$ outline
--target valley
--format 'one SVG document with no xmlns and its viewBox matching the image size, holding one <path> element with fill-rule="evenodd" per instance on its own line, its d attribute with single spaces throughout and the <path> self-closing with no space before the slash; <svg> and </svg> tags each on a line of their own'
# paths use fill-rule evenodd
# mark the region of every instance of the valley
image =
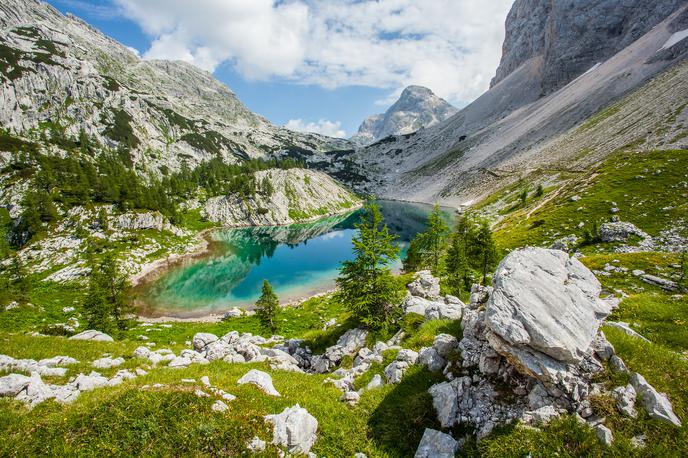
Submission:
<svg viewBox="0 0 688 458">
<path fill-rule="evenodd" d="M 0 6 L 0 456 L 111 456 L 532 457 L 679 457 L 688 454 L 688 66 L 688 5 L 684 2 L 515 0 L 506 21 L 501 61 L 487 92 L 458 109 L 423 86 L 408 85 L 386 112 L 368 117 L 350 139 L 287 130 L 250 111 L 227 86 L 188 62 L 143 58 L 82 20 L 38 0 L 8 0 Z"/>
</svg>

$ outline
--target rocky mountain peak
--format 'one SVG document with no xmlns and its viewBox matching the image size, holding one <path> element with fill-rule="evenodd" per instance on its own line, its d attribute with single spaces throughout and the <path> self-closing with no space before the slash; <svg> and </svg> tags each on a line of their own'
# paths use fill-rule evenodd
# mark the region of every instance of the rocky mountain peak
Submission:
<svg viewBox="0 0 688 458">
<path fill-rule="evenodd" d="M 352 141 L 362 145 L 370 144 L 378 140 L 391 135 L 399 135 L 412 133 L 420 129 L 434 125 L 450 117 L 457 112 L 457 109 L 425 87 L 416 85 L 412 85 L 405 88 L 398 99 L 385 113 L 373 115 L 363 121 L 357 133 L 352 137 Z"/>
</svg>

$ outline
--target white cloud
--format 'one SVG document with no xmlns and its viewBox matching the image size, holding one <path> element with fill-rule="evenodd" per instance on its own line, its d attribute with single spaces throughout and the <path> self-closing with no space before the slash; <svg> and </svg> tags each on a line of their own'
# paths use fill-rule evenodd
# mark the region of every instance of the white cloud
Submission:
<svg viewBox="0 0 688 458">
<path fill-rule="evenodd" d="M 138 57 L 140 57 L 140 52 L 139 50 L 135 48 L 130 46 L 126 46 L 126 48 Z"/>
<path fill-rule="evenodd" d="M 136 21 L 154 40 L 145 57 L 182 59 L 210 71 L 223 62 L 229 62 L 244 76 L 251 79 L 279 79 L 331 88 L 352 85 L 364 85 L 390 90 L 390 98 L 408 84 L 419 84 L 429 87 L 439 95 L 458 105 L 465 104 L 486 90 L 498 64 L 504 33 L 504 20 L 513 0 L 241 0 L 115 0 L 126 16 Z"/>
<path fill-rule="evenodd" d="M 321 119 L 316 122 L 305 122 L 300 119 L 291 119 L 283 126 L 288 129 L 299 132 L 312 132 L 317 133 L 331 137 L 346 138 L 346 132 L 341 128 L 341 124 L 339 121 L 333 122 L 325 119 Z"/>
</svg>

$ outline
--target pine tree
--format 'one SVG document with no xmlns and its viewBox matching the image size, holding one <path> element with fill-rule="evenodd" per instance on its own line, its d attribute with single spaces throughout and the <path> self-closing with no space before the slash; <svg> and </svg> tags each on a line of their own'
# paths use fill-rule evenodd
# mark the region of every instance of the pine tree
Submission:
<svg viewBox="0 0 688 458">
<path fill-rule="evenodd" d="M 528 195 L 528 191 L 524 189 L 521 193 L 520 196 L 521 205 L 524 206 L 526 205 Z"/>
<path fill-rule="evenodd" d="M 271 285 L 266 279 L 263 283 L 261 296 L 256 303 L 256 314 L 262 326 L 266 329 L 273 333 L 277 331 L 276 316 L 279 309 L 279 301 L 277 295 L 275 294 Z"/>
<path fill-rule="evenodd" d="M 470 215 L 466 214 L 458 217 L 455 228 L 452 234 L 445 263 L 447 272 L 452 282 L 459 291 L 464 290 L 470 290 L 472 282 L 470 271 L 470 265 L 468 256 L 469 250 L 475 238 L 475 225 Z"/>
<path fill-rule="evenodd" d="M 544 193 L 544 188 L 542 184 L 539 184 L 536 190 L 535 194 L 537 197 L 541 197 Z"/>
<path fill-rule="evenodd" d="M 447 236 L 449 232 L 449 228 L 443 218 L 439 205 L 435 204 L 431 212 L 428 217 L 427 224 L 428 228 L 425 232 L 426 236 L 425 240 L 427 253 L 433 272 L 437 273 L 441 256 L 446 242 Z"/>
<path fill-rule="evenodd" d="M 89 327 L 104 332 L 109 332 L 116 327 L 120 329 L 126 329 L 126 315 L 129 310 L 128 299 L 129 284 L 126 276 L 119 272 L 118 264 L 112 253 L 105 253 L 100 261 L 91 261 L 91 273 L 87 295 L 84 304 Z"/>
<path fill-rule="evenodd" d="M 498 256 L 498 251 L 492 236 L 491 228 L 487 222 L 483 221 L 479 226 L 475 241 L 475 254 L 480 263 L 480 268 L 482 275 L 482 284 L 486 284 L 488 274 L 497 262 Z"/>
<path fill-rule="evenodd" d="M 349 308 L 353 315 L 368 327 L 379 329 L 391 323 L 399 309 L 402 293 L 392 276 L 389 264 L 398 258 L 398 246 L 394 243 L 396 238 L 383 223 L 383 218 L 379 208 L 375 203 L 369 202 L 365 207 L 361 222 L 356 227 L 360 233 L 352 240 L 355 258 L 344 262 L 337 280 L 338 290 L 336 297 Z"/>
<path fill-rule="evenodd" d="M 430 268 L 433 272 L 437 274 L 440 264 L 440 260 L 446 244 L 446 240 L 449 232 L 449 228 L 443 218 L 443 214 L 439 206 L 435 205 L 427 218 L 426 224 L 427 230 L 418 234 L 411 242 L 404 263 L 404 271 L 409 272 L 416 271 L 422 268 Z"/>
</svg>

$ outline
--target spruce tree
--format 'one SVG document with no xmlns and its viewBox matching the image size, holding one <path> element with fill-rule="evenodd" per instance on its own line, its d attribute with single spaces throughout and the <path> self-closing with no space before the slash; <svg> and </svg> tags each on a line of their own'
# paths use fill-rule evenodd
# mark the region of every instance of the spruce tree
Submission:
<svg viewBox="0 0 688 458">
<path fill-rule="evenodd" d="M 100 261 L 91 261 L 91 272 L 88 290 L 84 305 L 89 327 L 104 332 L 108 332 L 115 328 L 126 329 L 126 315 L 130 309 L 128 299 L 129 285 L 126 276 L 120 273 L 113 253 L 105 253 Z"/>
<path fill-rule="evenodd" d="M 355 226 L 360 233 L 352 240 L 355 259 L 344 262 L 337 280 L 338 290 L 336 296 L 362 324 L 374 329 L 382 328 L 391 323 L 399 309 L 402 292 L 394 280 L 389 266 L 398 256 L 398 248 L 395 242 L 396 236 L 390 233 L 384 222 L 379 207 L 370 201 L 365 207 L 360 223 Z"/>
<path fill-rule="evenodd" d="M 488 273 L 492 270 L 498 259 L 498 251 L 492 235 L 491 229 L 489 225 L 486 221 L 481 222 L 476 235 L 475 242 L 475 253 L 480 264 L 479 268 L 480 268 L 482 275 L 482 284 L 486 284 Z"/>
<path fill-rule="evenodd" d="M 415 238 L 411 241 L 404 264 L 404 271 L 409 272 L 419 270 L 422 268 L 429 268 L 436 274 L 438 273 L 441 257 L 445 247 L 447 237 L 449 232 L 449 228 L 443 218 L 443 214 L 439 206 L 435 205 L 427 218 L 426 225 L 427 229 L 424 232 L 417 234 Z"/>
<path fill-rule="evenodd" d="M 256 303 L 256 314 L 262 326 L 266 329 L 273 333 L 277 331 L 276 316 L 279 309 L 279 301 L 277 295 L 275 294 L 271 285 L 266 279 L 263 283 L 261 296 Z"/>
<path fill-rule="evenodd" d="M 458 216 L 455 228 L 451 236 L 450 242 L 445 262 L 447 272 L 452 282 L 459 291 L 464 290 L 470 290 L 472 282 L 469 258 L 469 251 L 475 240 L 475 225 L 470 214 Z"/>
</svg>

